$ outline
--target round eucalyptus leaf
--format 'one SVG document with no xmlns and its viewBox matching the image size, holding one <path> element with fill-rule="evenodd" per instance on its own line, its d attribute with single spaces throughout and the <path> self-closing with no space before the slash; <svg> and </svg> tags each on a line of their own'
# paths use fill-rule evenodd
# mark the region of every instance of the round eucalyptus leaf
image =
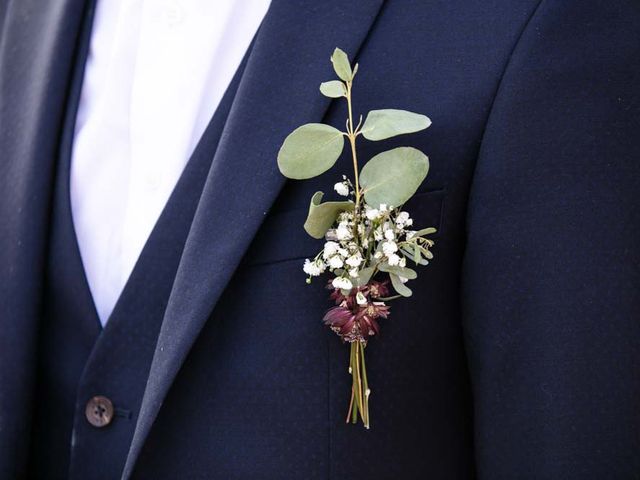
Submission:
<svg viewBox="0 0 640 480">
<path fill-rule="evenodd" d="M 374 141 L 383 140 L 399 135 L 417 132 L 427 128 L 431 125 L 431 120 L 424 115 L 403 110 L 391 109 L 385 109 L 381 110 L 373 110 L 369 112 L 361 130 L 362 134 L 366 139 Z"/>
<path fill-rule="evenodd" d="M 346 88 L 343 82 L 336 80 L 321 83 L 320 88 L 321 93 L 327 97 L 332 98 L 338 98 L 346 96 Z"/>
<path fill-rule="evenodd" d="M 412 291 L 404 284 L 396 274 L 391 273 L 389 274 L 391 281 L 392 285 L 396 292 L 404 297 L 409 297 L 412 295 Z"/>
<path fill-rule="evenodd" d="M 380 271 L 390 273 L 406 278 L 410 280 L 417 278 L 417 272 L 407 267 L 392 266 L 385 262 L 386 263 L 381 263 L 378 267 Z"/>
<path fill-rule="evenodd" d="M 428 157 L 420 151 L 412 147 L 400 147 L 381 153 L 373 157 L 362 169 L 359 182 L 364 192 L 364 198 L 369 205 L 375 208 L 379 208 L 380 204 L 397 207 L 403 204 L 412 197 L 427 175 L 429 167 Z"/>
<path fill-rule="evenodd" d="M 303 125 L 292 132 L 285 140 L 278 154 L 277 162 L 281 173 L 285 176 L 292 179 L 307 179 L 322 174 L 333 166 L 342 152 L 344 145 L 343 134 L 335 128 L 324 124 L 311 123 Z"/>
<path fill-rule="evenodd" d="M 339 48 L 336 48 L 333 53 L 331 59 L 334 69 L 339 78 L 346 82 L 352 80 L 353 75 L 350 63 L 347 54 Z"/>
<path fill-rule="evenodd" d="M 331 202 L 320 203 L 324 194 L 320 190 L 313 195 L 311 200 L 308 215 L 304 225 L 305 231 L 312 237 L 318 239 L 323 238 L 328 229 L 334 224 L 339 213 L 346 211 L 350 211 L 354 209 L 354 203 L 349 201 Z"/>
<path fill-rule="evenodd" d="M 373 275 L 375 271 L 375 267 L 367 267 L 360 270 L 358 276 L 355 280 L 355 286 L 362 287 L 368 284 Z"/>
</svg>

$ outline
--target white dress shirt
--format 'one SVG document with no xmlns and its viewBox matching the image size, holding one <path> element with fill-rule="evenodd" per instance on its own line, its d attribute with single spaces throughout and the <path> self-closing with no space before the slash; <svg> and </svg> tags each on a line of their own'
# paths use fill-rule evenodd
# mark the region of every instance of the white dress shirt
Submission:
<svg viewBox="0 0 640 480">
<path fill-rule="evenodd" d="M 105 324 L 138 258 L 186 163 L 219 103 L 269 6 L 269 0 L 99 0 L 97 6 L 77 120 L 71 166 L 71 201 L 74 225 L 86 276 L 100 320 Z"/>
</svg>

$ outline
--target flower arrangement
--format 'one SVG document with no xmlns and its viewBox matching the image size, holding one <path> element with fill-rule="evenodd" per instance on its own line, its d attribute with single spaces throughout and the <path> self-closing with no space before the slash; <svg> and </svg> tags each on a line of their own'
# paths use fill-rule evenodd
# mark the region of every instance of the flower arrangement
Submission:
<svg viewBox="0 0 640 480">
<path fill-rule="evenodd" d="M 346 98 L 348 113 L 345 132 L 328 125 L 317 123 L 303 125 L 287 136 L 278 154 L 278 167 L 286 178 L 300 180 L 315 177 L 331 169 L 343 151 L 346 139 L 350 147 L 353 166 L 353 181 L 345 175 L 334 186 L 335 192 L 344 199 L 322 203 L 324 192 L 316 192 L 311 199 L 308 216 L 303 228 L 312 237 L 325 240 L 324 247 L 313 259 L 306 259 L 303 266 L 309 284 L 313 278 L 329 272 L 331 276 L 327 284 L 334 306 L 327 311 L 323 319 L 325 324 L 351 347 L 349 370 L 352 380 L 351 396 L 346 421 L 356 424 L 359 417 L 366 428 L 370 427 L 369 402 L 371 392 L 366 371 L 365 352 L 369 339 L 380 332 L 380 319 L 386 319 L 390 313 L 388 302 L 397 298 L 411 296 L 412 292 L 406 284 L 418 276 L 407 264 L 427 265 L 433 257 L 431 250 L 435 242 L 428 236 L 436 232 L 435 228 L 413 229 L 413 218 L 402 207 L 416 192 L 428 173 L 429 161 L 425 154 L 413 147 L 398 147 L 376 155 L 360 168 L 356 148 L 359 137 L 372 141 L 380 141 L 399 135 L 425 130 L 432 123 L 427 116 L 407 111 L 391 109 L 369 111 L 363 124 L 361 115 L 356 125 L 353 118 L 352 95 L 353 82 L 358 70 L 358 63 L 352 67 L 345 52 L 336 48 L 330 59 L 339 79 L 321 83 L 320 92 L 329 98 Z"/>
</svg>

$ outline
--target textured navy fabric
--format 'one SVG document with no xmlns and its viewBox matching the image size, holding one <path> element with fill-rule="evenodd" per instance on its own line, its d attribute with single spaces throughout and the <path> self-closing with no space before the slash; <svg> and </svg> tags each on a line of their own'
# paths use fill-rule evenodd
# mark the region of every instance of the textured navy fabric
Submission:
<svg viewBox="0 0 640 480">
<path fill-rule="evenodd" d="M 64 124 L 52 206 L 47 259 L 44 276 L 42 317 L 39 322 L 36 385 L 33 413 L 34 418 L 29 459 L 29 478 L 66 478 L 69 472 L 69 462 L 74 414 L 76 410 L 78 383 L 101 328 L 84 275 L 82 263 L 75 238 L 69 200 L 69 167 L 72 141 L 85 60 L 89 46 L 89 35 L 94 9 L 90 6 L 84 22 Z"/>
<path fill-rule="evenodd" d="M 29 465 L 31 478 L 113 479 L 121 475 L 132 438 L 161 322 L 182 250 L 204 182 L 244 66 L 243 62 L 204 134 L 159 219 L 104 329 L 99 321 L 83 269 L 75 235 L 70 207 L 69 184 L 71 151 L 88 39 L 86 35 L 81 49 L 64 128 L 53 205 L 40 335 L 32 443 Z M 114 404 L 116 416 L 106 429 L 97 429 L 89 424 L 84 416 L 87 400 L 97 395 L 107 396 Z"/>
<path fill-rule="evenodd" d="M 618 2 L 584 2 L 577 9 L 569 2 L 543 2 L 517 45 L 501 83 L 486 129 L 474 176 L 469 206 L 467 247 L 463 272 L 464 325 L 474 388 L 476 456 L 483 477 L 513 478 L 516 466 L 527 475 L 548 478 L 636 478 L 640 477 L 640 257 L 636 246 L 640 240 L 640 139 L 636 133 L 640 125 L 640 3 Z"/>
<path fill-rule="evenodd" d="M 122 478 L 307 479 L 411 478 L 565 479 L 636 478 L 640 469 L 640 328 L 638 324 L 640 220 L 635 198 L 640 186 L 640 90 L 640 6 L 634 1 L 493 0 L 321 2 L 274 0 L 255 41 L 190 226 L 161 325 Z M 405 108 L 430 115 L 433 127 L 407 138 L 361 144 L 362 159 L 397 145 L 415 145 L 431 157 L 431 173 L 408 208 L 421 226 L 438 225 L 434 260 L 414 283 L 414 297 L 393 302 L 392 315 L 367 350 L 372 389 L 370 431 L 344 424 L 349 391 L 348 349 L 319 322 L 329 304 L 320 282 L 305 286 L 300 264 L 320 247 L 301 230 L 309 197 L 316 189 L 328 192 L 340 173 L 349 171 L 349 157 L 340 158 L 337 170 L 307 182 L 284 182 L 274 162 L 281 142 L 292 129 L 305 122 L 344 123 L 345 105 L 320 97 L 317 83 L 334 77 L 327 57 L 338 45 L 360 62 L 354 101 L 357 113 L 374 108 Z M 26 470 L 24 446 L 28 441 L 37 330 L 55 154 L 71 61 L 67 51 L 77 39 L 78 0 L 9 2 L 0 42 L 0 215 L 1 314 L 0 319 L 0 471 L 9 479 Z"/>
<path fill-rule="evenodd" d="M 58 154 L 59 140 L 72 64 L 85 10 L 83 1 L 51 2 L 45 9 L 42 2 L 4 2 L 6 11 L 0 34 L 0 190 L 2 197 L 0 201 L 0 271 L 2 276 L 0 283 L 0 427 L 0 472 L 4 478 L 15 478 L 25 471 L 30 436 L 36 362 L 37 326 L 40 319 L 43 283 L 46 266 L 45 254 L 48 241 L 48 229 L 51 195 L 55 175 L 53 167 Z"/>
</svg>

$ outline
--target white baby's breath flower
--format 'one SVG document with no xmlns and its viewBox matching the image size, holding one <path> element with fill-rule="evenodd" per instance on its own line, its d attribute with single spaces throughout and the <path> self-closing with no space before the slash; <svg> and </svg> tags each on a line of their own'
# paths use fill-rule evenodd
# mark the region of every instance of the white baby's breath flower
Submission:
<svg viewBox="0 0 640 480">
<path fill-rule="evenodd" d="M 323 251 L 323 257 L 326 259 L 332 256 L 337 252 L 339 248 L 339 244 L 333 241 L 329 241 L 325 243 Z"/>
<path fill-rule="evenodd" d="M 417 231 L 406 231 L 406 239 L 409 240 L 415 236 L 416 232 Z"/>
<path fill-rule="evenodd" d="M 397 252 L 398 248 L 396 243 L 392 241 L 387 241 L 382 243 L 382 249 L 384 254 L 388 256 L 396 252 Z"/>
<path fill-rule="evenodd" d="M 336 230 L 336 235 L 339 241 L 340 240 L 348 240 L 352 238 L 352 234 L 351 230 L 347 225 L 346 223 L 340 223 L 337 229 Z"/>
<path fill-rule="evenodd" d="M 334 189 L 339 195 L 344 196 L 348 196 L 349 194 L 349 188 L 346 182 L 339 182 L 334 185 Z"/>
<path fill-rule="evenodd" d="M 325 271 L 325 263 L 320 260 L 316 260 L 312 261 L 307 258 L 304 263 L 303 268 L 304 272 L 311 276 L 318 276 Z"/>
<path fill-rule="evenodd" d="M 365 214 L 366 218 L 372 221 L 377 220 L 375 219 L 379 218 L 380 214 L 379 210 L 374 208 L 367 208 L 365 212 Z"/>
<path fill-rule="evenodd" d="M 341 223 L 347 223 L 353 219 L 353 214 L 350 212 L 344 211 L 346 212 L 341 212 L 338 216 L 338 221 Z"/>
<path fill-rule="evenodd" d="M 403 225 L 404 224 L 410 219 L 409 213 L 405 211 L 403 211 L 399 213 L 396 218 L 396 223 Z"/>
<path fill-rule="evenodd" d="M 380 204 L 379 208 L 380 212 L 387 212 L 388 210 L 388 208 L 387 204 Z"/>
<path fill-rule="evenodd" d="M 395 266 L 399 265 L 400 261 L 400 257 L 397 254 L 393 253 L 387 256 L 387 261 L 390 266 Z"/>
<path fill-rule="evenodd" d="M 387 240 L 392 241 L 395 239 L 395 234 L 393 230 L 392 229 L 388 229 L 384 231 L 384 236 Z"/>
<path fill-rule="evenodd" d="M 382 258 L 383 254 L 382 252 L 378 251 L 376 252 L 375 252 L 373 256 L 374 256 L 375 259 L 379 259 Z"/>
<path fill-rule="evenodd" d="M 349 276 L 353 278 L 358 278 L 359 276 L 359 271 L 357 268 L 353 268 L 349 270 Z"/>
<path fill-rule="evenodd" d="M 352 267 L 357 267 L 361 264 L 363 259 L 359 252 L 354 255 L 351 256 L 346 259 L 346 264 Z"/>
<path fill-rule="evenodd" d="M 328 261 L 330 268 L 334 269 L 338 268 L 342 268 L 344 264 L 342 257 L 338 255 L 334 255 L 328 259 Z"/>
<path fill-rule="evenodd" d="M 362 292 L 359 291 L 356 295 L 356 302 L 360 305 L 365 305 L 367 302 L 367 300 L 365 296 Z"/>
<path fill-rule="evenodd" d="M 403 268 L 406 267 L 406 259 L 405 257 L 401 257 L 401 258 L 398 265 Z"/>
<path fill-rule="evenodd" d="M 404 222 L 404 226 L 406 227 L 414 225 L 413 224 L 413 219 L 410 218 L 408 219 Z"/>
<path fill-rule="evenodd" d="M 346 290 L 350 290 L 353 286 L 352 282 L 347 278 L 343 277 L 336 277 L 332 282 L 333 287 L 336 288 Z"/>
<path fill-rule="evenodd" d="M 380 241 L 384 238 L 383 236 L 382 229 L 379 227 L 377 227 L 374 231 L 374 238 L 376 241 Z"/>
</svg>

